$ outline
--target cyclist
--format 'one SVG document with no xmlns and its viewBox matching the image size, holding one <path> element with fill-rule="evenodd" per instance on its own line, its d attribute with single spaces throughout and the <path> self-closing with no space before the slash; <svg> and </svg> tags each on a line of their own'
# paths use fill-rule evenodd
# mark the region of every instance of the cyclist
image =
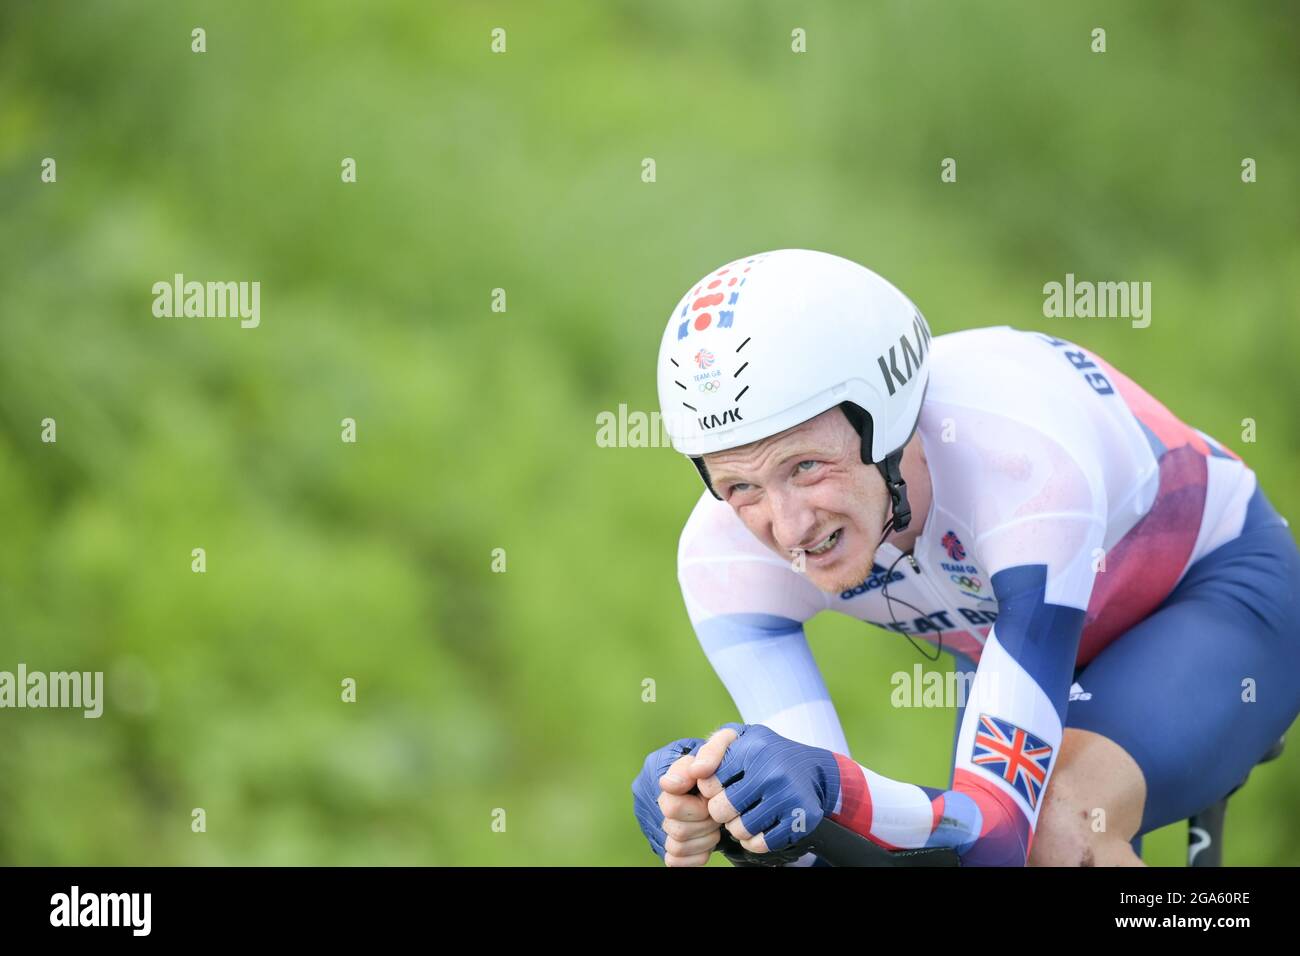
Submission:
<svg viewBox="0 0 1300 956">
<path fill-rule="evenodd" d="M 1248 467 L 1224 445 L 1190 427 L 1103 359 L 1058 337 L 998 326 L 936 336 L 911 301 L 884 279 L 858 264 L 819 251 L 780 250 L 733 261 L 694 284 L 671 314 L 658 355 L 661 410 L 675 449 L 691 458 L 706 486 L 680 538 L 677 576 L 700 645 L 744 718 L 705 740 L 685 737 L 651 753 L 633 784 L 635 813 L 652 847 L 670 865 L 699 865 L 730 838 L 756 854 L 788 848 L 826 816 L 887 848 L 953 847 L 964 865 L 1140 865 L 1140 835 L 1193 814 L 1231 791 L 1300 713 L 1300 552 Z M 957 718 L 951 779 L 946 790 L 891 780 L 855 762 L 804 634 L 804 622 L 824 610 L 845 614 L 932 644 L 976 675 Z"/>
</svg>

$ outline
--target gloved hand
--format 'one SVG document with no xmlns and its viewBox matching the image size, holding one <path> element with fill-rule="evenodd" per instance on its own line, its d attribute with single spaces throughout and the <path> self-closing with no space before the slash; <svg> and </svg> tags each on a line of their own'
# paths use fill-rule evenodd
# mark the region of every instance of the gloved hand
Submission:
<svg viewBox="0 0 1300 956">
<path fill-rule="evenodd" d="M 727 745 L 713 776 L 700 780 L 700 790 L 709 800 L 710 813 L 745 849 L 755 853 L 783 850 L 812 833 L 825 817 L 836 810 L 840 793 L 840 775 L 835 756 L 830 750 L 808 746 L 781 736 L 764 725 L 724 724 L 739 736 Z M 700 759 L 716 762 L 716 741 Z"/>
<path fill-rule="evenodd" d="M 703 797 L 679 798 L 675 794 L 686 794 L 694 790 L 694 783 L 684 771 L 680 774 L 688 784 L 667 795 L 672 798 L 671 805 L 680 805 L 685 808 L 698 801 L 699 806 L 692 812 L 678 811 L 693 819 L 667 819 L 659 799 L 666 793 L 660 786 L 660 780 L 683 755 L 694 753 L 705 741 L 700 738 L 683 738 L 648 754 L 640 772 L 633 782 L 634 812 L 641 828 L 655 853 L 669 863 L 670 851 L 666 844 L 670 836 L 674 838 L 674 850 L 683 848 L 676 845 L 677 841 L 697 839 L 708 833 L 720 831 L 720 825 L 709 818 L 703 806 Z"/>
</svg>

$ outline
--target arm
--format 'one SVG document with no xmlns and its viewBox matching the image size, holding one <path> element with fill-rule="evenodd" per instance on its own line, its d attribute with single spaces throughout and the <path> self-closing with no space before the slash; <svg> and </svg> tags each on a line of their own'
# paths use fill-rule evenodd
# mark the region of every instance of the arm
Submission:
<svg viewBox="0 0 1300 956">
<path fill-rule="evenodd" d="M 678 558 L 678 577 L 686 607 L 700 645 L 744 720 L 769 725 L 792 740 L 849 753 L 842 727 L 805 635 L 802 623 L 829 605 L 826 596 L 778 556 L 757 543 L 729 509 L 705 495 L 683 533 Z M 807 853 L 795 865 L 811 865 L 816 859 Z"/>
<path fill-rule="evenodd" d="M 1035 468 L 1002 474 L 992 465 L 979 476 L 985 487 L 998 487 L 998 493 L 986 496 L 977 514 L 975 548 L 981 565 L 990 573 L 999 613 L 983 649 L 957 739 L 952 789 L 943 791 L 897 783 L 837 756 L 843 791 L 837 821 L 887 847 L 955 846 L 964 865 L 1023 865 L 1027 861 L 1045 790 L 1060 748 L 1074 664 L 1094 579 L 1093 554 L 1102 544 L 1105 531 L 1103 496 L 1081 467 L 1064 449 L 1040 436 L 1021 436 L 1016 447 L 1026 447 L 1036 437 Z"/>
<path fill-rule="evenodd" d="M 1053 604 L 1045 600 L 1047 568 L 1042 565 L 1024 565 L 995 572 L 992 583 L 999 602 L 999 616 L 982 654 L 958 738 L 952 788 L 945 791 L 896 782 L 865 769 L 839 753 L 835 755 L 841 782 L 839 803 L 831 818 L 887 848 L 954 846 L 964 865 L 1022 866 L 1027 861 L 1043 795 L 1059 750 L 1070 683 L 1084 612 L 1081 608 Z"/>
<path fill-rule="evenodd" d="M 746 723 L 763 723 L 791 739 L 847 753 L 849 749 L 834 707 L 804 633 L 803 623 L 827 607 L 830 600 L 787 562 L 755 540 L 727 505 L 714 500 L 705 493 L 683 532 L 678 555 L 678 577 L 686 609 L 701 647 Z"/>
<path fill-rule="evenodd" d="M 706 656 L 730 694 L 744 722 L 765 724 L 785 736 L 805 743 L 847 753 L 848 748 L 838 716 L 806 638 L 802 623 L 792 619 L 760 614 L 738 614 L 711 618 L 697 623 L 696 632 Z"/>
</svg>

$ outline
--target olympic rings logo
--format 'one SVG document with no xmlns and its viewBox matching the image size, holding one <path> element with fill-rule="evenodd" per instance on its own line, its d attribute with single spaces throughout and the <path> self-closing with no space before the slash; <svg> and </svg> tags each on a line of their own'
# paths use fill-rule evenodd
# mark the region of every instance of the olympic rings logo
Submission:
<svg viewBox="0 0 1300 956">
<path fill-rule="evenodd" d="M 720 382 L 715 379 L 699 383 L 699 390 L 702 392 L 712 392 L 718 390 L 720 387 Z"/>
<path fill-rule="evenodd" d="M 983 585 L 979 578 L 953 574 L 950 576 L 951 580 L 964 590 L 976 591 L 977 592 L 981 590 Z"/>
</svg>

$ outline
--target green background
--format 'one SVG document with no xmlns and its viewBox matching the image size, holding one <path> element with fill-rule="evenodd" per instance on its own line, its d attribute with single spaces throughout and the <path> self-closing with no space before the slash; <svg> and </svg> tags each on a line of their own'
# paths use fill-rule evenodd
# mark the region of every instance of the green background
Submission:
<svg viewBox="0 0 1300 956">
<path fill-rule="evenodd" d="M 769 248 L 814 247 L 862 261 L 907 291 L 938 333 L 1000 323 L 1057 332 L 1100 352 L 1189 421 L 1245 455 L 1282 513 L 1300 514 L 1297 131 L 1299 21 L 1291 4 L 937 2 L 243 3 L 4 2 L 0 27 L 0 670 L 104 670 L 109 701 L 99 721 L 66 711 L 0 711 L 0 862 L 31 864 L 655 864 L 632 818 L 629 785 L 647 751 L 737 717 L 692 635 L 675 582 L 675 541 L 701 486 L 691 466 L 666 448 L 598 448 L 595 416 L 607 409 L 655 410 L 654 360 L 667 313 L 692 281 L 732 258 Z M 891 709 L 889 675 L 921 659 L 901 637 L 830 615 L 808 629 L 857 759 L 885 775 L 933 786 L 947 783 L 952 712 Z M 1300 746 L 1233 797 L 1225 847 L 1229 864 L 1300 863 Z M 1042 317 L 1042 286 L 1070 272 L 1083 279 L 1152 281 L 1153 323 Z M 151 284 L 180 272 L 192 279 L 261 281 L 262 323 L 153 317 Z M 1183 827 L 1147 838 L 1149 862 L 1180 863 Z M 489 52 L 492 27 L 507 29 L 507 54 Z M 958 159 L 958 182 L 939 182 L 942 158 Z M 357 159 L 358 183 L 340 182 L 342 157 Z M 343 417 L 358 421 L 357 444 L 339 441 Z M 43 418 L 57 419 L 57 444 L 39 441 Z M 358 702 L 340 702 L 342 678 L 357 679 Z M 57 184 L 39 181 L 44 157 L 57 159 Z M 190 52 L 193 27 L 207 29 L 207 53 Z M 807 30 L 807 54 L 789 51 L 794 27 Z M 207 549 L 207 573 L 191 573 L 193 547 Z M 1240 181 L 1245 156 L 1258 161 L 1258 183 Z M 1107 29 L 1107 53 L 1089 52 L 1096 26 Z M 492 548 L 506 549 L 507 573 L 491 573 Z M 207 811 L 207 833 L 190 832 L 194 807 Z M 1257 442 L 1242 444 L 1242 419 L 1257 421 Z M 657 702 L 641 701 L 643 679 L 657 681 Z M 641 182 L 644 158 L 656 160 L 657 182 Z M 507 312 L 490 310 L 494 288 L 507 292 Z M 506 832 L 492 832 L 493 808 L 506 810 Z"/>
</svg>

